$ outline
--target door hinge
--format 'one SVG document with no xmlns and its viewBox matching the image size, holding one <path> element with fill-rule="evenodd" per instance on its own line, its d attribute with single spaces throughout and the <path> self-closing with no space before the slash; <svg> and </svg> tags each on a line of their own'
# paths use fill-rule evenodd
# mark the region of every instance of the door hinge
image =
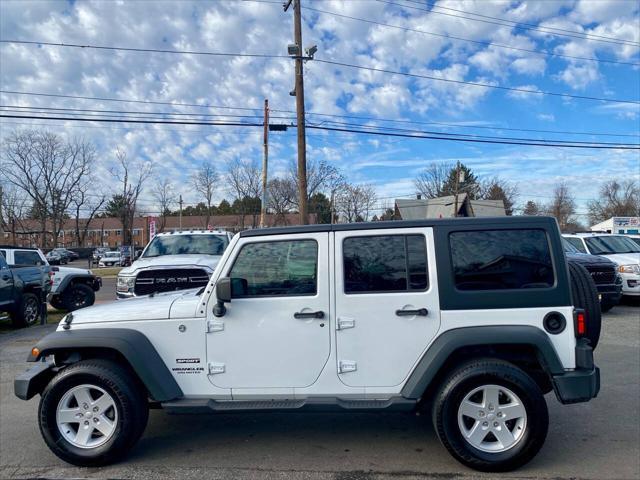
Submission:
<svg viewBox="0 0 640 480">
<path fill-rule="evenodd" d="M 223 363 L 209 363 L 208 366 L 209 375 L 211 375 L 220 374 L 225 372 L 225 364 Z"/>
<path fill-rule="evenodd" d="M 207 333 L 222 331 L 224 330 L 224 322 L 222 321 L 208 321 L 207 324 Z"/>
<path fill-rule="evenodd" d="M 355 361 L 345 360 L 340 360 L 338 366 L 338 373 L 345 373 L 352 372 L 357 370 L 357 364 Z"/>
<path fill-rule="evenodd" d="M 336 327 L 337 330 L 342 330 L 352 328 L 356 327 L 355 326 L 355 319 L 350 317 L 338 317 Z"/>
</svg>

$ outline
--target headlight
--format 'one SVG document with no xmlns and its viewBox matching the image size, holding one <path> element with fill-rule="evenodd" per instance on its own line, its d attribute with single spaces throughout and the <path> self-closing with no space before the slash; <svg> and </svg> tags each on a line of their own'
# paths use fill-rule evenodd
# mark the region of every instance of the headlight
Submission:
<svg viewBox="0 0 640 480">
<path fill-rule="evenodd" d="M 131 276 L 117 276 L 117 291 L 122 292 L 128 292 L 134 288 L 135 282 L 135 277 Z"/>
<path fill-rule="evenodd" d="M 640 265 L 636 264 L 634 265 L 620 265 L 618 269 L 620 273 L 629 273 L 640 274 Z"/>
</svg>

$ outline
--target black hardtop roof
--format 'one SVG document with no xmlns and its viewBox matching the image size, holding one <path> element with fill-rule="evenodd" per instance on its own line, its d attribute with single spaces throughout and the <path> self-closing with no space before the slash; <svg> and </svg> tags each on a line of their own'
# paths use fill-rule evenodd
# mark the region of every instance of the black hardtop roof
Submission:
<svg viewBox="0 0 640 480">
<path fill-rule="evenodd" d="M 259 228 L 241 231 L 239 237 L 248 237 L 272 235 L 281 235 L 301 233 L 314 233 L 336 231 L 352 231 L 363 230 L 408 228 L 423 227 L 463 227 L 467 226 L 475 228 L 480 227 L 496 227 L 503 228 L 511 226 L 515 228 L 537 227 L 558 228 L 556 219 L 552 217 L 536 216 L 505 216 L 503 217 L 464 217 L 440 219 L 386 221 L 336 224 L 320 224 L 284 227 Z"/>
<path fill-rule="evenodd" d="M 0 248 L 4 249 L 8 249 L 27 250 L 38 250 L 38 248 L 34 247 L 24 247 L 12 245 L 0 245 Z"/>
</svg>

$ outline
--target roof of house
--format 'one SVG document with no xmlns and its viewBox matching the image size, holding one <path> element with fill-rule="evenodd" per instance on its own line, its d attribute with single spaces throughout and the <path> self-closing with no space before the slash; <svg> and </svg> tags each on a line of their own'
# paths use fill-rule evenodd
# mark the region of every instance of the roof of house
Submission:
<svg viewBox="0 0 640 480">
<path fill-rule="evenodd" d="M 503 200 L 470 200 L 466 193 L 461 193 L 458 196 L 457 209 L 459 211 L 455 212 L 456 204 L 456 200 L 454 195 L 428 199 L 396 199 L 395 203 L 400 215 L 403 220 L 415 220 L 431 218 L 447 218 L 459 216 L 462 210 L 469 207 L 472 212 L 472 216 L 480 217 L 495 216 L 506 216 Z"/>
</svg>

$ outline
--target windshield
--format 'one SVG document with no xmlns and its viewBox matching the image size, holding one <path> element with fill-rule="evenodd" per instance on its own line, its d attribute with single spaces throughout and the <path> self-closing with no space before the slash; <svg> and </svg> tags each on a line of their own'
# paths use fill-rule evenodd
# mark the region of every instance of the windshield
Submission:
<svg viewBox="0 0 640 480">
<path fill-rule="evenodd" d="M 146 258 L 167 255 L 182 255 L 186 254 L 209 255 L 222 255 L 228 244 L 228 239 L 226 235 L 208 235 L 199 234 L 195 235 L 169 235 L 154 237 L 142 256 Z"/>
<path fill-rule="evenodd" d="M 640 246 L 627 237 L 617 236 L 600 236 L 596 237 L 591 237 L 585 238 L 586 243 L 590 251 L 594 254 L 613 254 L 636 253 L 640 253 Z"/>
<path fill-rule="evenodd" d="M 565 252 L 568 253 L 572 253 L 574 254 L 581 253 L 577 248 L 564 238 L 562 238 L 563 247 Z"/>
<path fill-rule="evenodd" d="M 120 253 L 118 252 L 106 252 L 104 256 L 107 257 L 120 257 Z"/>
</svg>

